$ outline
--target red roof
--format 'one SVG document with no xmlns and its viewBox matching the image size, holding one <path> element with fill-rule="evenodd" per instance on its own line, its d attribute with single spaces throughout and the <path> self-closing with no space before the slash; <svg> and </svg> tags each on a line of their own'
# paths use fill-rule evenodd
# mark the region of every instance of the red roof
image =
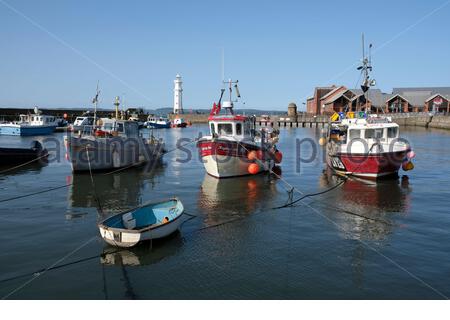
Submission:
<svg viewBox="0 0 450 320">
<path fill-rule="evenodd" d="M 211 121 L 243 121 L 249 118 L 247 116 L 239 115 L 216 115 L 214 116 L 209 116 L 208 120 Z"/>
</svg>

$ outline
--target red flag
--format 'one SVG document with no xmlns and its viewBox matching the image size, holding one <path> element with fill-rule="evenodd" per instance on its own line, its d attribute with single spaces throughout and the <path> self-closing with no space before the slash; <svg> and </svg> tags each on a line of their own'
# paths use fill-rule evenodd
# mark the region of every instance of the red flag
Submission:
<svg viewBox="0 0 450 320">
<path fill-rule="evenodd" d="M 216 105 L 216 103 L 214 103 L 212 109 L 210 113 L 210 116 L 216 115 L 220 113 L 221 108 L 220 103 Z"/>
</svg>

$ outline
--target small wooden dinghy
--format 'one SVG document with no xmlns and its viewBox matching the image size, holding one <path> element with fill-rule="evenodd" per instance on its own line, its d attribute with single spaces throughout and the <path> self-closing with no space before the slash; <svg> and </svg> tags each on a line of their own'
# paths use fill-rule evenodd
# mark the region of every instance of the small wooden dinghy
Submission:
<svg viewBox="0 0 450 320">
<path fill-rule="evenodd" d="M 101 236 L 108 244 L 119 247 L 132 247 L 142 241 L 166 237 L 176 231 L 179 227 L 182 221 L 181 217 L 184 211 L 183 203 L 177 198 L 166 199 L 168 200 L 148 202 L 136 208 L 115 215 L 110 217 L 98 224 Z"/>
</svg>

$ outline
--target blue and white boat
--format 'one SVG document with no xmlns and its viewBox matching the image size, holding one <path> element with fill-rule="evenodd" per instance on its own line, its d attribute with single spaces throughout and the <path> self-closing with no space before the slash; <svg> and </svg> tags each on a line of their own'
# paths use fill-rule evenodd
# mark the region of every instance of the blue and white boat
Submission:
<svg viewBox="0 0 450 320">
<path fill-rule="evenodd" d="M 7 123 L 0 123 L 0 135 L 24 136 L 28 136 L 47 135 L 52 134 L 55 130 L 58 124 L 58 120 L 56 117 L 42 114 L 36 107 L 33 114 L 21 114 L 19 121 Z"/>
<path fill-rule="evenodd" d="M 143 241 L 161 238 L 168 236 L 178 230 L 182 222 L 181 216 L 184 214 L 184 206 L 178 198 L 165 199 L 167 200 L 148 202 L 138 207 L 117 214 L 110 217 L 98 224 L 99 230 L 102 237 L 109 245 L 120 247 L 131 247 Z"/>
<path fill-rule="evenodd" d="M 158 129 L 163 128 L 169 128 L 171 127 L 171 123 L 169 119 L 164 117 L 157 117 L 149 116 L 146 122 L 145 121 L 145 126 L 148 128 Z"/>
</svg>

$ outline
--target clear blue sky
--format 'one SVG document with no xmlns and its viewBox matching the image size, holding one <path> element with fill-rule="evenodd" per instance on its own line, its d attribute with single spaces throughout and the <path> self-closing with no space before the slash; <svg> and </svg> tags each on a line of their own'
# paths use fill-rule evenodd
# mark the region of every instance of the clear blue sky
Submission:
<svg viewBox="0 0 450 320">
<path fill-rule="evenodd" d="M 376 50 L 374 57 L 374 75 L 381 90 L 390 91 L 392 87 L 411 86 L 450 86 L 450 4 L 444 5 L 448 0 L 412 1 L 253 1 L 117 1 L 0 0 L 0 106 L 87 107 L 95 91 L 96 82 L 101 81 L 101 107 L 112 107 L 113 96 L 125 94 L 126 104 L 151 108 L 172 106 L 173 79 L 178 72 L 182 75 L 184 82 L 184 107 L 208 108 L 218 96 L 222 77 L 222 47 L 225 52 L 225 78 L 240 79 L 242 96 L 248 108 L 285 109 L 291 100 L 301 106 L 316 86 L 339 84 L 354 87 L 359 75 L 355 68 L 349 68 L 361 55 L 360 35 L 363 31 Z M 51 32 L 54 37 L 39 28 L 36 24 Z M 5 2 L 14 8 L 16 12 L 7 7 Z"/>
</svg>

